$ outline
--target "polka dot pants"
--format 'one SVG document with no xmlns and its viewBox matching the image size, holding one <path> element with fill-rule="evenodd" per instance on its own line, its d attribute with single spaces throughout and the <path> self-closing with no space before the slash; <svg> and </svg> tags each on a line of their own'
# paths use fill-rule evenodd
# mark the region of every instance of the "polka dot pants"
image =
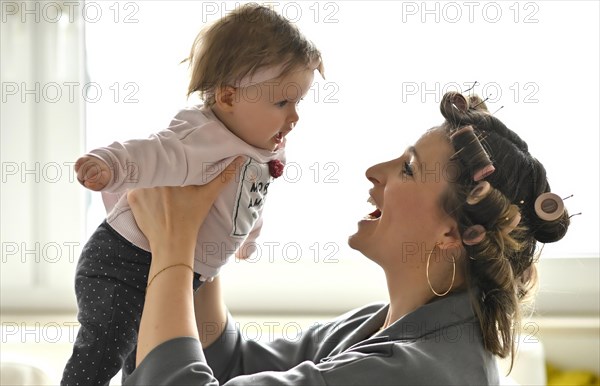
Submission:
<svg viewBox="0 0 600 386">
<path fill-rule="evenodd" d="M 143 250 L 130 243 L 104 222 L 97 229 L 83 248 L 76 270 L 75 287 L 78 306 L 78 319 L 81 325 L 73 348 L 73 352 L 64 369 L 61 385 L 108 385 L 113 376 L 123 368 L 123 380 L 135 369 L 135 352 L 138 330 L 143 307 L 151 257 L 150 253 Z M 198 274 L 194 276 L 194 289 L 199 286 Z"/>
</svg>

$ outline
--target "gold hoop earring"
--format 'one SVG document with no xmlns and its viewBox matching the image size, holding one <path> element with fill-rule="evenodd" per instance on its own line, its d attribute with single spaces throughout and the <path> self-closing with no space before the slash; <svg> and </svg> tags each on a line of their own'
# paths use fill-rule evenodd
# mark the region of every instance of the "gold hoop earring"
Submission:
<svg viewBox="0 0 600 386">
<path fill-rule="evenodd" d="M 426 268 L 426 276 L 428 284 L 431 290 L 436 296 L 441 297 L 442 297 L 448 294 L 454 285 L 456 268 L 455 259 L 452 255 L 453 267 L 452 279 L 450 287 L 443 293 L 439 293 L 434 290 L 431 283 L 429 276 L 429 269 L 430 259 L 432 254 L 435 249 L 435 245 L 434 247 L 430 252 L 427 259 Z"/>
</svg>

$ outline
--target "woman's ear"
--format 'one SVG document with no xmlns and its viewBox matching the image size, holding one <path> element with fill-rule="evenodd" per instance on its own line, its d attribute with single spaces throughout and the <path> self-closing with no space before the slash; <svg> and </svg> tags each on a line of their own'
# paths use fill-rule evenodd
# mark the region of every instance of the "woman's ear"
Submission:
<svg viewBox="0 0 600 386">
<path fill-rule="evenodd" d="M 462 239 L 460 234 L 456 223 L 454 223 L 447 231 L 443 236 L 441 240 L 439 241 L 438 246 L 441 250 L 448 250 L 454 248 L 458 248 L 462 247 Z"/>
<path fill-rule="evenodd" d="M 215 93 L 215 103 L 220 110 L 224 112 L 228 112 L 232 111 L 236 94 L 236 88 L 229 86 L 218 87 Z"/>
</svg>

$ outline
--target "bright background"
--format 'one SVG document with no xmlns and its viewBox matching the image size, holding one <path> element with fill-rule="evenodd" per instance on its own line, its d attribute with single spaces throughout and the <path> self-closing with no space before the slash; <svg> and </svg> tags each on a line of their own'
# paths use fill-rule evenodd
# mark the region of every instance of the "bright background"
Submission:
<svg viewBox="0 0 600 386">
<path fill-rule="evenodd" d="M 282 307 L 293 309 L 299 305 L 327 309 L 344 298 L 358 303 L 386 295 L 378 267 L 347 247 L 346 238 L 356 230 L 356 222 L 373 209 L 365 202 L 370 186 L 363 173 L 372 164 L 397 157 L 427 129 L 442 122 L 438 104 L 445 90 L 466 90 L 477 80 L 476 93 L 490 97 L 488 105 L 492 112 L 504 105 L 496 115 L 528 141 L 531 152 L 546 166 L 553 191 L 562 196 L 575 195 L 565 203 L 573 214 L 580 211 L 585 214 L 574 218 L 572 227 L 562 243 L 545 245 L 544 257 L 598 257 L 598 165 L 598 63 L 597 4 L 585 2 L 567 6 L 560 2 L 491 2 L 468 5 L 458 2 L 302 2 L 272 3 L 273 8 L 295 23 L 322 50 L 326 71 L 326 80 L 316 76 L 314 86 L 301 105 L 301 122 L 288 138 L 288 168 L 284 177 L 272 185 L 265 210 L 265 224 L 254 264 L 232 263 L 223 270 L 234 277 L 231 282 L 254 288 L 245 290 L 241 307 Z M 178 63 L 185 58 L 200 27 L 232 10 L 237 3 L 181 1 L 129 3 L 120 8 L 122 20 L 127 14 L 134 23 L 116 23 L 108 17 L 86 26 L 87 57 L 90 79 L 104 85 L 120 84 L 119 104 L 107 97 L 87 106 L 87 147 L 92 148 L 128 138 L 143 137 L 166 126 L 177 109 L 196 100 L 186 100 L 187 66 Z M 105 214 L 96 194 L 96 210 L 89 215 L 89 233 Z M 258 297 L 267 290 L 268 299 L 253 299 L 247 291 Z M 272 295 L 282 294 L 282 302 L 273 302 Z M 310 296 L 301 295 L 308 282 Z M 125 103 L 125 95 L 139 102 Z"/>
<path fill-rule="evenodd" d="M 285 175 L 271 186 L 259 252 L 251 262 L 233 262 L 224 268 L 231 307 L 242 310 L 338 311 L 387 296 L 380 269 L 346 246 L 347 237 L 356 230 L 356 222 L 372 209 L 365 201 L 370 186 L 363 173 L 372 164 L 398 156 L 425 130 L 443 121 L 438 106 L 444 91 L 468 88 L 478 80 L 477 93 L 489 97 L 488 106 L 497 116 L 529 142 L 531 152 L 546 166 L 553 191 L 564 197 L 573 194 L 566 204 L 571 213 L 580 212 L 562 242 L 545 246 L 541 270 L 548 271 L 543 280 L 540 306 L 550 312 L 597 311 L 599 235 L 599 116 L 599 35 L 597 2 L 377 2 L 272 2 L 271 6 L 293 22 L 322 50 L 327 78 L 316 77 L 312 90 L 301 104 L 301 122 L 288 138 L 288 165 Z M 232 10 L 239 3 L 187 1 L 125 1 L 74 3 L 30 2 L 15 11 L 3 5 L 2 26 L 2 155 L 3 165 L 2 228 L 3 248 L 2 307 L 38 307 L 74 309 L 72 282 L 74 263 L 83 243 L 104 216 L 99 194 L 83 190 L 73 179 L 71 163 L 84 151 L 119 140 L 143 137 L 166 127 L 177 110 L 198 100 L 186 100 L 187 66 L 178 63 L 186 57 L 199 28 Z M 59 178 L 52 179 L 52 163 L 61 166 Z M 559 297 L 566 293 L 578 296 L 576 302 Z"/>
<path fill-rule="evenodd" d="M 363 173 L 370 165 L 398 156 L 427 129 L 442 122 L 438 104 L 445 90 L 467 89 L 478 80 L 477 93 L 490 97 L 488 105 L 494 113 L 528 142 L 532 153 L 546 166 L 553 191 L 562 196 L 575 195 L 565 203 L 571 213 L 584 212 L 573 219 L 568 235 L 559 243 L 545 246 L 540 264 L 541 280 L 536 319 L 523 326 L 528 337 L 543 340 L 547 359 L 566 368 L 599 369 L 600 248 L 599 241 L 599 101 L 600 4 L 595 1 L 399 2 L 387 1 L 270 2 L 274 9 L 290 19 L 322 50 L 327 79 L 316 77 L 314 86 L 301 105 L 301 121 L 289 138 L 287 172 L 271 186 L 259 252 L 250 262 L 232 262 L 223 269 L 227 301 L 233 313 L 254 324 L 288 321 L 305 325 L 371 301 L 386 300 L 385 280 L 378 267 L 347 247 L 346 238 L 356 230 L 356 222 L 373 209 L 366 202 L 370 186 Z M 186 100 L 187 67 L 180 64 L 201 27 L 233 9 L 237 2 L 165 1 L 45 1 L 0 1 L 1 153 L 1 247 L 0 294 L 2 362 L 15 353 L 44 366 L 58 379 L 72 345 L 76 310 L 73 286 L 74 268 L 82 246 L 104 216 L 99 194 L 85 191 L 73 178 L 72 163 L 87 150 L 119 140 L 144 137 L 167 126 L 174 113 L 197 99 Z M 521 359 L 522 374 L 533 374 L 531 363 Z M 543 363 L 535 368 L 544 375 Z"/>
</svg>

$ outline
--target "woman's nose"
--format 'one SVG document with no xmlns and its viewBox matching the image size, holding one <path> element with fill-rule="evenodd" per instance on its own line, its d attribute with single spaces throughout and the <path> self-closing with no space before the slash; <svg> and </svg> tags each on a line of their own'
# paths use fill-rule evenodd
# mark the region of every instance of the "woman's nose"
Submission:
<svg viewBox="0 0 600 386">
<path fill-rule="evenodd" d="M 381 184 L 385 184 L 387 180 L 387 176 L 394 172 L 394 170 L 398 167 L 397 164 L 400 160 L 400 158 L 391 160 L 381 163 L 372 166 L 368 168 L 365 174 L 368 180 L 372 182 L 374 185 Z"/>
<path fill-rule="evenodd" d="M 380 184 L 383 182 L 383 174 L 381 173 L 382 165 L 383 164 L 377 164 L 372 166 L 367 169 L 365 174 L 367 179 L 372 183 L 375 185 Z"/>
</svg>

